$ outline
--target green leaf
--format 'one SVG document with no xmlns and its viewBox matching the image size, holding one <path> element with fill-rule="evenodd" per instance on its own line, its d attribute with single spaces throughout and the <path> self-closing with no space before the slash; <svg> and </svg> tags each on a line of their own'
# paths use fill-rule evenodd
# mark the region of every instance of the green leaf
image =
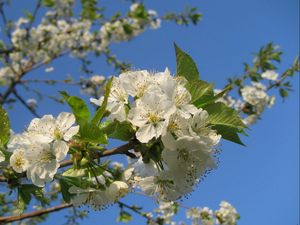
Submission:
<svg viewBox="0 0 300 225">
<path fill-rule="evenodd" d="M 80 135 L 83 140 L 99 144 L 107 144 L 107 137 L 106 135 L 97 125 L 89 123 L 82 123 L 80 126 Z"/>
<path fill-rule="evenodd" d="M 30 11 L 25 10 L 23 11 L 25 15 L 25 19 L 26 17 L 30 22 L 33 21 L 34 17 L 32 14 L 33 13 L 28 12 Z"/>
<path fill-rule="evenodd" d="M 24 184 L 21 186 L 22 192 L 23 192 L 27 194 L 28 193 L 36 198 L 42 205 L 46 205 L 50 203 L 49 202 L 47 198 L 45 198 L 43 188 L 35 186 L 36 185 L 30 184 Z"/>
<path fill-rule="evenodd" d="M 204 81 L 198 80 L 193 80 L 195 81 L 188 82 L 186 86 L 187 89 L 190 93 L 192 97 L 191 103 L 195 105 L 195 106 L 199 108 L 207 102 L 209 102 L 213 99 L 214 95 L 213 89 L 213 85 L 208 83 Z"/>
<path fill-rule="evenodd" d="M 55 1 L 53 0 L 43 0 L 42 3 L 44 6 L 49 7 L 53 7 L 55 5 Z"/>
<path fill-rule="evenodd" d="M 64 201 L 68 203 L 71 201 L 71 196 L 72 198 L 73 194 L 69 193 L 69 188 L 73 186 L 76 186 L 80 188 L 87 188 L 85 184 L 87 182 L 83 182 L 80 178 L 76 177 L 60 176 L 59 182 L 61 189 L 62 196 Z"/>
<path fill-rule="evenodd" d="M 69 191 L 69 189 L 72 185 L 68 183 L 68 182 L 63 179 L 60 179 L 59 182 L 61 188 L 61 192 L 63 199 L 66 203 L 69 203 L 71 200 L 71 196 L 73 196 L 69 193 L 68 189 Z"/>
<path fill-rule="evenodd" d="M 9 142 L 10 134 L 10 123 L 9 118 L 6 111 L 4 109 L 0 104 L 0 147 L 2 147 L 7 144 L 8 140 Z"/>
<path fill-rule="evenodd" d="M 213 101 L 215 101 L 221 98 L 227 93 L 231 90 L 232 90 L 233 86 L 234 85 L 228 84 L 225 88 L 213 97 Z"/>
<path fill-rule="evenodd" d="M 60 95 L 64 98 L 63 99 L 67 101 L 67 100 L 70 96 L 67 92 L 63 91 L 59 91 Z"/>
<path fill-rule="evenodd" d="M 106 110 L 108 98 L 110 93 L 111 88 L 113 79 L 113 77 L 111 77 L 108 81 L 105 87 L 105 93 L 103 102 L 99 109 L 96 112 L 91 122 L 91 123 L 96 125 L 100 122 L 104 115 Z"/>
<path fill-rule="evenodd" d="M 120 214 L 117 219 L 117 222 L 122 222 L 127 223 L 131 221 L 132 219 L 132 218 L 131 214 L 123 210 L 120 212 Z"/>
<path fill-rule="evenodd" d="M 199 72 L 197 68 L 196 64 L 193 60 L 188 54 L 184 52 L 174 43 L 175 50 L 176 54 L 177 74 L 177 76 L 181 76 L 185 77 L 188 81 L 198 80 L 199 78 Z"/>
<path fill-rule="evenodd" d="M 288 97 L 288 93 L 289 95 L 288 91 L 282 88 L 280 88 L 279 91 L 281 97 L 284 98 Z"/>
<path fill-rule="evenodd" d="M 124 141 L 129 141 L 134 135 L 134 129 L 133 129 L 131 124 L 128 122 L 127 121 L 121 122 L 115 120 L 115 121 L 107 123 L 105 126 L 102 126 L 102 131 L 106 133 L 110 139 L 111 138 L 118 139 Z"/>
<path fill-rule="evenodd" d="M 80 98 L 76 96 L 69 96 L 66 92 L 62 91 L 60 93 L 62 96 L 66 101 L 71 108 L 73 113 L 74 114 L 76 118 L 76 122 L 79 124 L 83 121 L 88 121 L 90 117 L 90 113 L 88 108 L 84 101 Z"/>
<path fill-rule="evenodd" d="M 93 20 L 97 19 L 99 16 L 97 14 L 97 0 L 81 0 L 82 7 L 82 11 L 81 14 L 82 18 L 86 19 Z"/>
<path fill-rule="evenodd" d="M 233 109 L 225 105 L 224 103 L 219 102 L 213 104 L 207 105 L 202 108 L 208 112 L 209 116 L 209 121 L 213 129 L 217 130 L 217 133 L 221 134 L 224 139 L 243 145 L 244 145 L 240 139 L 238 135 L 238 133 L 243 133 L 245 128 L 246 128 L 245 124 L 243 123 L 237 112 Z"/>
<path fill-rule="evenodd" d="M 243 123 L 240 117 L 237 112 L 233 109 L 225 105 L 224 103 L 218 102 L 219 103 L 210 104 L 203 107 L 208 113 L 209 115 L 209 122 L 213 125 L 221 125 L 238 129 L 240 131 L 241 131 L 245 128 L 246 128 L 245 124 Z"/>
<path fill-rule="evenodd" d="M 220 125 L 216 125 L 211 127 L 213 128 L 212 129 L 216 130 L 218 134 L 221 134 L 223 139 L 225 139 L 232 142 L 245 146 L 243 142 L 240 139 L 239 135 L 237 134 L 239 131 L 237 129 L 226 126 Z"/>
<path fill-rule="evenodd" d="M 29 191 L 25 188 L 24 189 L 24 185 L 18 188 L 18 202 L 17 207 L 19 211 L 19 212 L 21 215 L 24 211 L 26 207 L 30 202 L 31 200 L 31 196 Z"/>
</svg>

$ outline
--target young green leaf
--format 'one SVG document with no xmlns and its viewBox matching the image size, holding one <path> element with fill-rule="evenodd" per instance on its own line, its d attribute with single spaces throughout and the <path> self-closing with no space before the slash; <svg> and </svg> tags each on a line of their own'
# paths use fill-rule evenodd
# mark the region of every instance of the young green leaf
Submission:
<svg viewBox="0 0 300 225">
<path fill-rule="evenodd" d="M 21 187 L 18 188 L 18 202 L 17 206 L 20 214 L 22 214 L 24 211 L 26 207 L 30 202 L 31 200 L 31 196 L 29 190 L 21 186 Z"/>
<path fill-rule="evenodd" d="M 76 118 L 76 122 L 79 124 L 83 121 L 88 121 L 90 117 L 90 113 L 88 108 L 84 101 L 80 98 L 75 96 L 69 96 L 66 92 L 62 91 L 60 93 L 65 100 L 71 108 Z"/>
<path fill-rule="evenodd" d="M 211 104 L 207 105 L 202 108 L 208 112 L 209 116 L 209 122 L 213 125 L 221 125 L 229 127 L 239 129 L 237 130 L 241 131 L 245 128 L 246 128 L 245 124 L 243 123 L 240 117 L 237 112 L 233 109 L 225 105 L 224 103 L 218 102 L 219 103 Z"/>
<path fill-rule="evenodd" d="M 82 123 L 80 126 L 80 135 L 83 140 L 99 144 L 107 144 L 107 137 L 106 135 L 97 125 L 88 123 Z"/>
<path fill-rule="evenodd" d="M 62 196 L 64 201 L 68 203 L 71 201 L 71 197 L 74 196 L 70 193 L 69 192 L 69 188 L 73 186 L 76 186 L 82 188 L 86 188 L 84 184 L 87 182 L 82 182 L 82 180 L 81 179 L 76 177 L 60 176 L 59 182 L 61 189 Z"/>
<path fill-rule="evenodd" d="M 245 144 L 241 141 L 239 136 L 238 133 L 239 132 L 238 129 L 232 128 L 227 126 L 219 125 L 214 125 L 216 126 L 212 126 L 212 129 L 216 130 L 218 134 L 222 135 L 222 138 L 235 143 L 245 146 Z"/>
<path fill-rule="evenodd" d="M 218 102 L 219 103 L 210 104 L 203 107 L 209 114 L 209 123 L 211 124 L 212 128 L 212 129 L 216 129 L 217 133 L 221 134 L 224 139 L 243 145 L 244 145 L 240 139 L 238 135 L 238 133 L 243 133 L 243 131 L 246 127 L 244 123 L 242 121 L 237 112 L 233 109 L 225 105 L 224 103 Z"/>
<path fill-rule="evenodd" d="M 188 81 L 198 80 L 199 78 L 199 72 L 195 62 L 193 60 L 188 54 L 183 51 L 174 43 L 175 50 L 176 56 L 177 72 L 177 76 L 181 76 L 185 77 Z"/>
<path fill-rule="evenodd" d="M 108 81 L 105 87 L 105 93 L 103 102 L 99 109 L 96 112 L 91 122 L 91 123 L 96 125 L 100 122 L 104 115 L 106 110 L 108 98 L 110 93 L 111 88 L 113 79 L 113 77 L 111 77 Z"/>
<path fill-rule="evenodd" d="M 128 122 L 127 121 L 121 122 L 115 120 L 115 121 L 109 123 L 102 126 L 102 131 L 107 134 L 109 138 L 119 139 L 120 140 L 125 141 L 129 141 L 134 135 L 134 129 L 133 129 L 131 124 Z"/>
<path fill-rule="evenodd" d="M 191 103 L 195 105 L 195 106 L 199 108 L 207 102 L 209 102 L 213 99 L 214 95 L 213 90 L 213 85 L 208 83 L 204 81 L 198 80 L 193 80 L 195 81 L 188 82 L 186 86 L 187 89 L 190 93 L 192 97 Z"/>
<path fill-rule="evenodd" d="M 117 222 L 122 222 L 127 223 L 131 221 L 132 219 L 132 218 L 131 214 L 123 210 L 122 210 L 119 215 L 117 219 Z"/>
<path fill-rule="evenodd" d="M 10 134 L 10 123 L 9 118 L 6 111 L 4 109 L 0 104 L 0 147 L 2 147 L 7 144 L 8 140 L 9 142 Z"/>
</svg>

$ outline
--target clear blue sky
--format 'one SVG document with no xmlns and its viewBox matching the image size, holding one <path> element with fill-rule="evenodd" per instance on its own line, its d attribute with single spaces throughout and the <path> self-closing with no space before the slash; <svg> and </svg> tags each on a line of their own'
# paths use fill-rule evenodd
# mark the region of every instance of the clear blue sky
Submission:
<svg viewBox="0 0 300 225">
<path fill-rule="evenodd" d="M 252 53 L 256 52 L 261 46 L 271 41 L 281 46 L 284 51 L 283 59 L 280 71 L 287 67 L 299 52 L 299 0 L 229 0 L 225 1 L 209 0 L 182 1 L 178 0 L 149 0 L 144 3 L 150 8 L 156 9 L 160 13 L 173 10 L 178 12 L 186 4 L 197 6 L 203 14 L 203 19 L 197 27 L 179 27 L 171 23 L 163 23 L 161 29 L 155 31 L 149 30 L 129 43 L 115 44 L 112 49 L 120 58 L 131 62 L 135 68 L 154 70 L 162 70 L 167 66 L 175 73 L 175 60 L 173 46 L 174 41 L 191 55 L 198 64 L 202 79 L 214 82 L 219 89 L 225 84 L 226 78 L 235 75 L 241 74 L 243 62 L 252 60 Z M 211 173 L 197 188 L 188 199 L 183 199 L 182 204 L 192 206 L 208 206 L 215 209 L 221 200 L 228 200 L 236 207 L 241 216 L 240 225 L 295 225 L 299 223 L 299 75 L 293 79 L 294 92 L 284 103 L 278 98 L 275 106 L 264 113 L 263 118 L 258 124 L 254 125 L 243 140 L 247 147 L 243 147 L 227 142 L 222 142 L 219 168 Z M 106 211 L 96 212 L 91 212 L 88 219 L 84 220 L 81 224 L 115 224 L 118 213 L 118 207 L 112 207 Z M 74 60 L 67 60 L 54 62 L 55 72 L 50 75 L 53 79 L 68 74 L 78 75 L 78 68 Z M 15 111 L 10 111 L 13 128 L 18 131 L 22 130 L 31 119 L 31 115 L 21 106 L 17 106 Z M 38 109 L 40 114 L 51 113 L 56 114 L 63 110 L 68 110 L 64 106 L 49 104 L 49 101 L 43 101 Z M 140 204 L 149 209 L 153 208 L 153 202 L 146 198 L 133 195 L 123 200 L 131 203 Z M 107 67 L 104 62 L 99 61 L 93 68 L 100 74 L 109 75 L 113 73 L 112 69 Z M 110 0 L 102 0 L 103 4 L 108 5 L 112 11 L 117 8 L 127 7 L 125 1 Z M 63 224 L 65 212 L 60 212 L 52 215 L 45 224 Z M 18 1 L 19 6 L 9 13 L 9 17 L 18 17 L 17 12 L 34 1 Z M 135 215 L 132 224 L 143 224 L 144 220 Z M 47 76 L 42 70 L 33 74 L 32 77 Z M 180 213 L 179 220 L 184 217 Z M 25 93 L 30 98 L 32 94 Z M 77 93 L 72 88 L 71 92 Z M 62 86 L 56 89 L 61 90 Z"/>
</svg>

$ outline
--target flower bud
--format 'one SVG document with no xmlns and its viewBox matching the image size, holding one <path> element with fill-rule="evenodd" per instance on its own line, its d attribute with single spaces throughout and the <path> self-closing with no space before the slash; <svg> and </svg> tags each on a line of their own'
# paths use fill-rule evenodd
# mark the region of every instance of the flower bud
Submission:
<svg viewBox="0 0 300 225">
<path fill-rule="evenodd" d="M 115 201 L 120 198 L 124 196 L 128 193 L 129 189 L 128 185 L 124 182 L 120 181 L 115 181 L 109 186 L 108 191 L 108 195 Z"/>
</svg>

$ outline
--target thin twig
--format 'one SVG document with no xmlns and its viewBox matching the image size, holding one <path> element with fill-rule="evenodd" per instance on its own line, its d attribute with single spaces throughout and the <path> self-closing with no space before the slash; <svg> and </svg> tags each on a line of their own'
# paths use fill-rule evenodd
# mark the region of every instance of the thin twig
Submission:
<svg viewBox="0 0 300 225">
<path fill-rule="evenodd" d="M 13 93 L 16 98 L 31 112 L 34 116 L 40 118 L 40 117 L 36 112 L 33 107 L 30 107 L 22 97 L 18 94 L 16 90 L 13 90 Z"/>
<path fill-rule="evenodd" d="M 10 216 L 0 217 L 0 224 L 3 224 L 11 222 L 18 221 L 25 219 L 39 216 L 50 213 L 62 210 L 63 209 L 71 207 L 73 205 L 70 203 L 65 203 L 67 204 L 63 204 L 56 206 L 48 208 L 35 211 L 16 216 Z"/>
</svg>

